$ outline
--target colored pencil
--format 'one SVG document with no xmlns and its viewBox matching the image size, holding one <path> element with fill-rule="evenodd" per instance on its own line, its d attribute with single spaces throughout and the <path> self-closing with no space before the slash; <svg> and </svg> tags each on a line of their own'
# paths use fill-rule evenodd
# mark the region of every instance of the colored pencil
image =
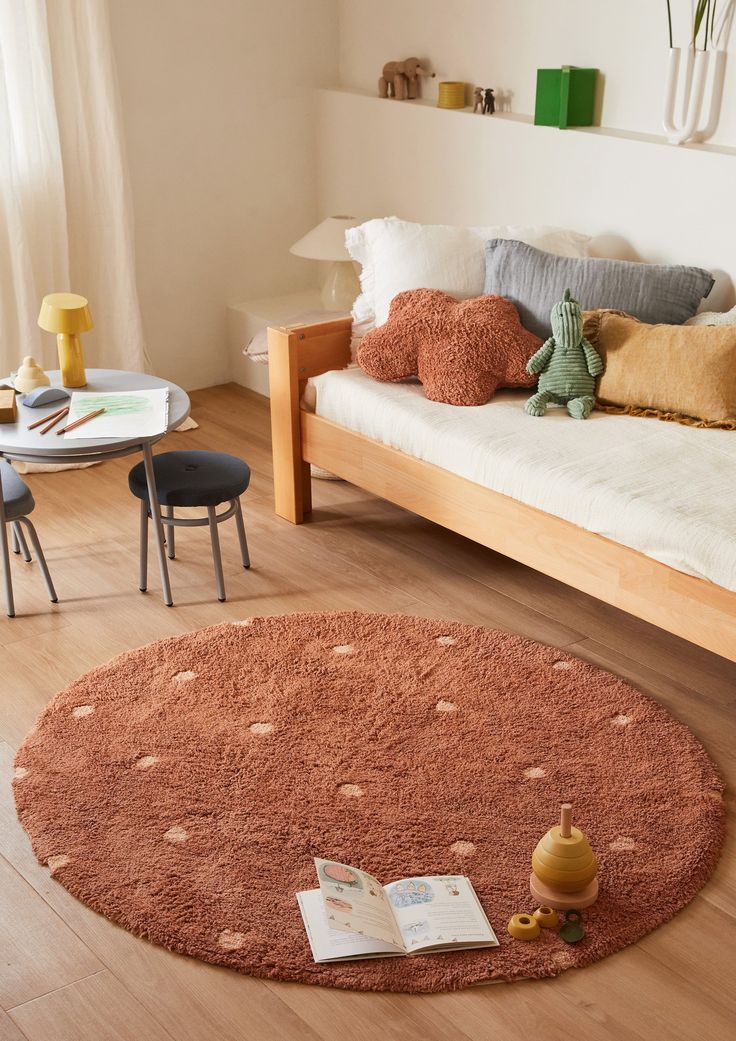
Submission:
<svg viewBox="0 0 736 1041">
<path fill-rule="evenodd" d="M 84 416 L 60 430 L 56 431 L 57 436 L 73 430 L 92 419 L 98 416 L 107 410 L 103 407 Z"/>
<path fill-rule="evenodd" d="M 27 426 L 28 431 L 44 424 L 53 418 L 60 416 L 63 411 L 68 411 L 68 406 L 63 406 L 55 411 L 46 415 Z"/>
<path fill-rule="evenodd" d="M 65 407 L 57 414 L 51 417 L 48 423 L 44 426 L 43 426 L 39 432 L 42 436 L 50 430 L 69 413 L 69 407 Z"/>
</svg>

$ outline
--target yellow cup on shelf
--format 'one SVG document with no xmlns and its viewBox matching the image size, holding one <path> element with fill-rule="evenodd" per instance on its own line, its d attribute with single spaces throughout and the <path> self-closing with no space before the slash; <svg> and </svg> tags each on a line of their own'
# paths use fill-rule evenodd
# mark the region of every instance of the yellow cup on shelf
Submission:
<svg viewBox="0 0 736 1041">
<path fill-rule="evenodd" d="M 438 107 L 448 109 L 461 109 L 465 107 L 466 103 L 466 83 L 458 81 L 444 81 L 439 83 L 438 92 Z"/>
</svg>

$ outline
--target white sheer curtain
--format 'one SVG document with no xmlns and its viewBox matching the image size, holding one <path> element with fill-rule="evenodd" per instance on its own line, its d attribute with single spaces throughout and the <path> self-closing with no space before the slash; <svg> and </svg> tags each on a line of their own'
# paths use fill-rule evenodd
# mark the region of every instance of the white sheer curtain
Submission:
<svg viewBox="0 0 736 1041">
<path fill-rule="evenodd" d="M 46 368 L 57 368 L 54 337 L 38 329 L 36 321 L 42 296 L 51 291 L 74 291 L 88 297 L 96 328 L 83 339 L 87 365 L 139 370 L 147 367 L 135 278 L 132 221 L 106 0 L 0 0 L 0 376 L 15 368 L 25 354 L 34 354 Z"/>
</svg>

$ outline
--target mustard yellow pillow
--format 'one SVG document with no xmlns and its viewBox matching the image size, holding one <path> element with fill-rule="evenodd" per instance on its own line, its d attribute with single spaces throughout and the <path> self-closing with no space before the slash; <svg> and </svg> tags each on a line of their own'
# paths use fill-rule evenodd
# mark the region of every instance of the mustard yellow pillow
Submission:
<svg viewBox="0 0 736 1041">
<path fill-rule="evenodd" d="M 597 407 L 610 412 L 649 416 L 697 426 L 736 429 L 736 326 L 708 327 L 704 326 L 648 325 L 620 312 L 603 310 L 586 312 L 584 333 L 603 357 L 605 368 L 597 386 Z"/>
</svg>

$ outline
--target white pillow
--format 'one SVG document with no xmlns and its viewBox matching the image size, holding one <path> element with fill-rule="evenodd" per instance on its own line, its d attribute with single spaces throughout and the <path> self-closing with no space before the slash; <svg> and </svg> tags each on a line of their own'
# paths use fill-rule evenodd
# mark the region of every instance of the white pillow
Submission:
<svg viewBox="0 0 736 1041">
<path fill-rule="evenodd" d="M 387 321 L 391 301 L 401 291 L 418 288 L 443 289 L 460 300 L 483 294 L 485 278 L 485 241 L 494 238 L 516 239 L 548 252 L 568 257 L 587 257 L 589 237 L 568 230 L 546 226 L 507 225 L 465 228 L 442 225 L 423 225 L 391 217 L 371 220 L 346 231 L 345 243 L 350 256 L 361 265 L 361 292 L 353 307 L 353 346 L 367 331 Z"/>
</svg>

